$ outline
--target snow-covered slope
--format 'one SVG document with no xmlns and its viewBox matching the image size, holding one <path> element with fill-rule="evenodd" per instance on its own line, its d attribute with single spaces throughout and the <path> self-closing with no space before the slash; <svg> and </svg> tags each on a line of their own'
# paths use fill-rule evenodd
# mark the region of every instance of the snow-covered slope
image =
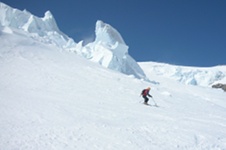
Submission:
<svg viewBox="0 0 226 150">
<path fill-rule="evenodd" d="M 105 68 L 84 58 L 72 54 L 62 50 L 53 45 L 45 44 L 34 39 L 28 37 L 25 32 L 5 27 L 1 27 L 0 38 L 0 146 L 0 150 L 11 150 L 15 149 L 30 150 L 115 150 L 123 149 L 124 150 L 147 150 L 151 149 L 160 150 L 194 150 L 192 149 L 201 150 L 221 150 L 226 149 L 226 109 L 225 92 L 219 90 L 208 88 L 181 84 L 177 82 L 172 82 L 167 78 L 163 78 L 166 84 L 151 84 L 147 82 L 139 80 Z M 139 95 L 142 89 L 148 86 L 152 87 L 151 93 L 159 107 L 141 105 L 142 99 Z M 157 82 L 164 77 L 156 76 L 151 79 Z M 154 101 L 150 99 L 149 103 L 153 105 Z M 165 70 L 169 69 L 166 65 Z"/>
<path fill-rule="evenodd" d="M 226 66 L 206 67 L 207 68 L 201 67 L 195 67 L 177 66 L 168 64 L 152 62 L 140 62 L 139 64 L 146 74 L 150 80 L 155 76 L 159 76 L 161 78 L 161 77 L 165 79 L 165 78 L 173 80 L 189 85 L 196 85 L 200 86 L 209 87 L 214 84 L 219 83 L 226 83 Z M 160 81 L 157 82 L 161 82 L 161 80 Z"/>
<path fill-rule="evenodd" d="M 0 2 L 0 26 L 12 28 L 24 31 L 30 34 L 26 35 L 42 43 L 54 45 L 58 47 L 67 51 L 74 52 L 86 58 L 98 63 L 107 68 L 124 73 L 128 75 L 132 75 L 137 78 L 142 79 L 148 80 L 145 75 L 143 71 L 137 63 L 128 53 L 128 47 L 125 43 L 123 39 L 118 31 L 109 25 L 104 23 L 101 21 L 97 21 L 96 26 L 96 38 L 94 42 L 87 45 L 83 47 L 82 41 L 77 44 L 74 40 L 70 38 L 59 30 L 59 29 L 52 14 L 48 10 L 43 18 L 36 17 L 26 10 L 22 11 L 10 7 Z"/>
</svg>

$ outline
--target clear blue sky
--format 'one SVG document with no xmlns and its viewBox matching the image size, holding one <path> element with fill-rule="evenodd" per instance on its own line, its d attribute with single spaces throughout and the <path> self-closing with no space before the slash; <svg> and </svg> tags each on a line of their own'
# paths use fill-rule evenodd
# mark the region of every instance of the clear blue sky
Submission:
<svg viewBox="0 0 226 150">
<path fill-rule="evenodd" d="M 226 65 L 226 0 L 0 0 L 12 7 L 22 10 L 25 9 L 37 16 L 42 17 L 47 10 L 50 10 L 54 16 L 60 29 L 69 36 L 73 38 L 77 42 L 83 39 L 88 39 L 94 37 L 95 26 L 96 20 L 101 20 L 111 25 L 119 31 L 129 48 L 129 54 L 137 61 L 151 61 L 164 62 L 178 65 L 197 66 L 205 66 Z"/>
</svg>

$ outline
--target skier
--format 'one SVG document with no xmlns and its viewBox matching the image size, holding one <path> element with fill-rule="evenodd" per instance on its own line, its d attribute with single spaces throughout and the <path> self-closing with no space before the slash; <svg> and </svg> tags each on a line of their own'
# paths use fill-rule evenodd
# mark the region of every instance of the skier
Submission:
<svg viewBox="0 0 226 150">
<path fill-rule="evenodd" d="M 144 104 L 148 105 L 148 100 L 149 100 L 147 96 L 151 97 L 152 99 L 152 97 L 149 93 L 149 92 L 151 88 L 149 87 L 146 89 L 142 90 L 142 93 L 141 94 L 144 99 Z"/>
</svg>

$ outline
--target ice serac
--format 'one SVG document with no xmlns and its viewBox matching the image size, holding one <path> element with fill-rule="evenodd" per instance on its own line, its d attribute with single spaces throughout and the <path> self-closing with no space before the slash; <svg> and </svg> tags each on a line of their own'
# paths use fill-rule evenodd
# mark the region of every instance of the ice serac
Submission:
<svg viewBox="0 0 226 150">
<path fill-rule="evenodd" d="M 147 75 L 148 76 L 155 76 L 167 78 L 188 85 L 193 85 L 198 86 L 209 87 L 215 84 L 220 83 L 226 83 L 226 66 L 205 67 L 194 67 L 184 66 L 172 65 L 163 63 L 151 62 L 140 62 L 139 64 L 143 69 Z"/>
<path fill-rule="evenodd" d="M 17 9 L 15 9 L 5 4 L 0 2 L 0 26 L 8 27 L 24 31 L 28 33 L 31 38 L 38 40 L 44 43 L 51 44 L 55 45 L 61 48 L 70 47 L 72 47 L 76 45 L 76 43 L 70 41 L 74 41 L 62 32 L 60 31 L 54 18 L 50 11 L 47 11 L 44 16 L 44 17 L 40 18 L 31 14 L 31 13 L 25 10 L 21 11 Z"/>
<path fill-rule="evenodd" d="M 90 54 L 86 54 L 86 57 L 95 62 L 97 62 L 103 66 L 107 68 L 121 72 L 128 75 L 132 75 L 137 78 L 147 80 L 147 79 L 143 71 L 137 63 L 128 53 L 128 48 L 129 48 L 125 43 L 122 37 L 118 31 L 110 25 L 98 20 L 96 23 L 96 27 L 95 32 L 96 36 L 95 41 L 84 46 L 85 51 L 89 53 Z"/>
<path fill-rule="evenodd" d="M 60 31 L 54 18 L 50 11 L 47 11 L 44 16 L 41 18 L 33 15 L 29 12 L 25 10 L 23 11 L 13 8 L 5 4 L 0 2 L 0 29 L 3 30 L 3 29 L 9 33 L 14 30 L 11 28 L 22 31 L 29 37 L 45 44 L 52 45 L 56 46 L 66 51 L 74 52 L 90 60 L 98 63 L 105 67 L 128 75 L 132 75 L 137 78 L 147 80 L 143 71 L 139 66 L 135 60 L 128 54 L 128 47 L 121 36 L 118 31 L 111 26 L 101 21 L 97 21 L 95 30 L 96 36 L 95 41 L 84 46 L 82 41 L 76 44 L 73 39 L 68 37 L 67 35 Z"/>
</svg>

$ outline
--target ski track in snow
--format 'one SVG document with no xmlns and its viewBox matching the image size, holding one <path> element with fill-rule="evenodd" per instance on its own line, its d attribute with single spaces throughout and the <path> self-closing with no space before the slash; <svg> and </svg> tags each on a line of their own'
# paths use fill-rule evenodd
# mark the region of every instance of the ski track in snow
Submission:
<svg viewBox="0 0 226 150">
<path fill-rule="evenodd" d="M 12 36 L 5 33 L 0 36 L 0 44 L 3 45 L 0 49 L 0 142 L 0 149 L 5 150 L 19 149 L 24 150 L 41 150 L 45 149 L 52 150 L 70 150 L 74 149 L 87 150 L 120 150 L 118 149 L 139 150 L 159 149 L 162 150 L 194 150 L 192 149 L 221 150 L 226 149 L 226 110 L 225 93 L 220 90 L 186 85 L 167 80 L 163 80 L 157 77 L 150 79 L 157 82 L 161 80 L 160 84 L 155 84 L 146 82 L 103 68 L 99 65 L 86 60 L 70 53 L 65 52 L 53 46 L 47 46 L 27 38 L 16 35 Z M 141 104 L 143 100 L 139 95 L 142 89 L 148 86 L 152 87 L 150 94 L 153 95 L 155 102 L 161 107 L 147 107 Z M 7 46 L 11 43 L 23 43 L 17 45 Z M 149 103 L 153 105 L 154 101 L 150 98 Z"/>
</svg>

